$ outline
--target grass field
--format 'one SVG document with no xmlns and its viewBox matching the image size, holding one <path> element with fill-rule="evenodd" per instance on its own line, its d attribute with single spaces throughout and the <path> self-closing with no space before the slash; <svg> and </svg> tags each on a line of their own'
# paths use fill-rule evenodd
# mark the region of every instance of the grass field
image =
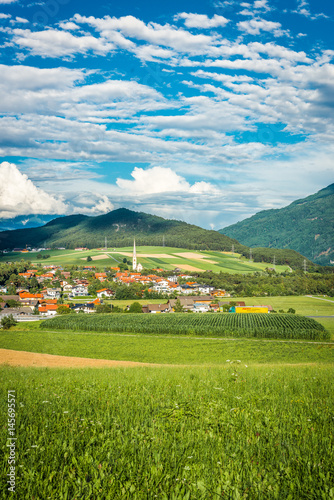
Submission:
<svg viewBox="0 0 334 500">
<path fill-rule="evenodd" d="M 294 342 L 290 341 L 227 339 L 179 336 L 128 334 L 117 334 L 97 332 L 85 333 L 69 331 L 48 331 L 40 330 L 36 324 L 20 325 L 14 329 L 0 334 L 0 348 L 61 355 L 101 359 L 122 360 L 165 364 L 214 365 L 220 365 L 225 366 L 227 359 L 239 359 L 247 364 L 256 363 L 334 363 L 334 343 L 321 342 L 317 343 L 298 341 Z"/>
<path fill-rule="evenodd" d="M 211 339 L 207 338 L 48 331 L 39 330 L 38 323 L 20 323 L 11 330 L 0 332 L 0 348 L 90 358 L 137 361 L 161 364 L 153 367 L 98 369 L 23 368 L 0 366 L 1 400 L 0 424 L 2 429 L 0 467 L 0 499 L 19 498 L 25 500 L 147 500 L 196 500 L 219 499 L 242 500 L 334 500 L 334 404 L 332 389 L 334 366 L 334 343 L 245 339 Z M 266 303 L 271 303 L 276 309 L 293 307 L 302 314 L 331 316 L 333 303 L 305 297 L 267 297 Z M 16 494 L 8 493 L 9 450 L 6 445 L 8 418 L 7 394 L 10 389 L 15 396 L 15 472 Z M 334 318 L 316 318 L 328 329 Z M 250 306 L 254 298 L 246 298 Z"/>
<path fill-rule="evenodd" d="M 1 444 L 1 498 L 19 498 L 23 500 L 74 499 L 115 500 L 130 499 L 191 500 L 221 499 L 276 500 L 327 500 L 334 497 L 333 480 L 334 473 L 332 367 L 328 365 L 247 367 L 243 364 L 225 363 L 224 368 L 159 368 L 62 370 L 10 368 L 2 368 L 0 425 L 3 430 Z M 7 390 L 15 391 L 16 451 L 15 477 L 16 494 L 9 493 L 7 479 L 9 450 L 6 446 Z"/>
<path fill-rule="evenodd" d="M 267 263 L 257 263 L 251 262 L 237 254 L 209 251 L 199 251 L 168 247 L 137 247 L 137 259 L 145 268 L 162 268 L 166 270 L 172 270 L 177 266 L 185 272 L 192 270 L 202 271 L 211 270 L 215 272 L 242 273 L 251 273 L 262 270 L 271 265 Z M 66 265 L 75 264 L 81 266 L 87 264 L 86 260 L 89 255 L 94 260 L 88 264 L 93 265 L 100 269 L 105 267 L 115 266 L 122 261 L 124 257 L 131 259 L 133 249 L 130 247 L 123 248 L 96 249 L 86 251 L 62 250 L 53 250 L 41 252 L 42 254 L 49 254 L 51 258 L 44 260 L 36 258 L 37 253 L 9 253 L 0 257 L 0 262 L 23 260 L 30 260 L 35 264 L 41 263 L 42 264 Z M 288 266 L 276 266 L 276 270 L 279 272 L 285 271 Z M 104 255 L 108 257 L 102 259 L 98 258 Z"/>
</svg>

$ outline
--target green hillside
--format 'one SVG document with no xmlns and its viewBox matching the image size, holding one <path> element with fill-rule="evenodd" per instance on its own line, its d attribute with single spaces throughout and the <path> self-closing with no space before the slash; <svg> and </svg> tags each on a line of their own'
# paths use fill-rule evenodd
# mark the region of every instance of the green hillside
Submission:
<svg viewBox="0 0 334 500">
<path fill-rule="evenodd" d="M 133 245 L 134 237 L 138 246 L 143 245 L 159 246 L 182 247 L 201 250 L 230 250 L 233 244 L 236 252 L 241 252 L 246 248 L 236 241 L 215 231 L 208 230 L 176 220 L 168 220 L 156 216 L 121 208 L 100 216 L 92 217 L 81 215 L 77 215 L 57 218 L 41 227 L 0 232 L 0 249 L 31 246 L 36 247 L 44 246 L 53 248 L 58 247 L 74 248 L 80 246 L 91 248 L 102 247 L 107 237 L 108 247 L 121 247 Z"/>
<path fill-rule="evenodd" d="M 164 246 L 206 251 L 231 251 L 233 245 L 234 252 L 249 258 L 249 248 L 235 240 L 217 231 L 207 230 L 181 221 L 164 219 L 156 216 L 121 208 L 104 215 L 94 217 L 78 215 L 57 218 L 41 227 L 0 232 L 0 250 L 30 247 L 44 247 L 53 248 L 64 247 L 69 250 L 79 246 L 90 248 L 104 247 L 106 237 L 108 247 L 127 247 L 132 246 L 135 237 L 137 246 Z M 265 248 L 252 250 L 252 259 L 256 262 L 273 263 L 274 259 L 277 265 L 289 265 L 294 268 L 302 266 L 304 257 L 291 250 L 274 250 Z"/>
<path fill-rule="evenodd" d="M 286 249 L 292 249 L 300 253 L 316 263 L 329 266 L 334 260 L 334 183 L 325 188 L 315 194 L 293 202 L 288 206 L 281 209 L 275 209 L 262 211 L 247 219 L 220 230 L 219 232 L 236 239 L 245 245 L 252 247 L 264 247 Z"/>
</svg>

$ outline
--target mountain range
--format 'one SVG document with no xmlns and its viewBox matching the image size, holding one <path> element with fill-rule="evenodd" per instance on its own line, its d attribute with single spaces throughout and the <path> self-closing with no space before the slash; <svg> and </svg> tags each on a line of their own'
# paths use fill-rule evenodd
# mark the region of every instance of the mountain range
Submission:
<svg viewBox="0 0 334 500">
<path fill-rule="evenodd" d="M 46 247 L 55 248 L 59 247 L 74 248 L 79 246 L 91 248 L 104 247 L 106 237 L 108 247 L 121 247 L 133 245 L 134 237 L 138 246 L 163 246 L 203 250 L 233 251 L 249 257 L 250 249 L 236 240 L 217 231 L 209 230 L 181 221 L 165 219 L 161 217 L 133 211 L 124 208 L 120 208 L 106 214 L 98 216 L 74 215 L 57 218 L 40 227 L 4 231 L 0 232 L 0 250 L 31 247 Z M 304 260 L 303 256 L 292 250 L 277 250 L 262 248 L 253 248 L 251 257 L 256 261 L 288 265 L 294 268 L 302 267 Z"/>
<path fill-rule="evenodd" d="M 279 209 L 264 210 L 251 217 L 220 230 L 220 233 L 236 239 L 243 244 L 251 247 L 286 248 L 292 249 L 300 253 L 316 263 L 323 265 L 329 265 L 334 263 L 334 183 L 310 196 L 295 201 L 286 207 Z"/>
</svg>

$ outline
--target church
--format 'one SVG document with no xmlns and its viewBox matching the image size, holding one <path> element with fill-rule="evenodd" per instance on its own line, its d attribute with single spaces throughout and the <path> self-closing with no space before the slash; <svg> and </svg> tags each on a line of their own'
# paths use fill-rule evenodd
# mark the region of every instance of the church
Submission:
<svg viewBox="0 0 334 500">
<path fill-rule="evenodd" d="M 133 271 L 141 272 L 143 270 L 143 266 L 139 263 L 137 261 L 136 251 L 135 240 L 134 241 L 133 254 L 132 263 L 132 267 Z"/>
</svg>

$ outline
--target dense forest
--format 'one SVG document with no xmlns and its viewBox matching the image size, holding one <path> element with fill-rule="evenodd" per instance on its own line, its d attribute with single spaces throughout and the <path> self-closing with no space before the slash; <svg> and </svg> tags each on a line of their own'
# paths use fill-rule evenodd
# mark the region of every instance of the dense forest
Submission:
<svg viewBox="0 0 334 500">
<path fill-rule="evenodd" d="M 293 249 L 315 262 L 324 265 L 330 264 L 334 257 L 334 184 L 331 185 L 315 194 L 293 202 L 289 206 L 279 209 L 264 210 L 247 219 L 220 230 L 221 233 L 236 239 L 243 244 L 253 247 L 267 247 L 285 249 Z"/>
</svg>

